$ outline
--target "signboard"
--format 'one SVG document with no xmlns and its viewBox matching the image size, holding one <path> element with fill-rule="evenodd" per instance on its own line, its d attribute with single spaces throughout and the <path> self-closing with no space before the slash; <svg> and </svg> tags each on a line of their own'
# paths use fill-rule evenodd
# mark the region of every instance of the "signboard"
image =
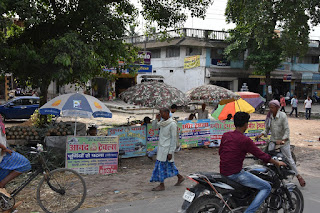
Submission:
<svg viewBox="0 0 320 213">
<path fill-rule="evenodd" d="M 118 151 L 119 153 L 118 137 L 102 136 L 104 137 L 96 136 L 77 136 L 75 137 L 71 136 L 67 136 L 66 159 L 66 167 L 74 170 L 82 174 L 109 174 L 117 172 L 118 164 Z"/>
<path fill-rule="evenodd" d="M 189 69 L 197 67 L 201 66 L 200 65 L 200 55 L 196 55 L 194 56 L 185 57 L 184 60 L 184 69 Z"/>
<path fill-rule="evenodd" d="M 180 142 L 181 148 L 195 147 L 199 146 L 208 145 L 210 144 L 210 120 L 208 119 L 204 119 L 200 120 L 195 120 L 179 121 L 182 125 Z"/>
<path fill-rule="evenodd" d="M 266 85 L 265 79 L 261 78 L 260 79 L 260 85 Z"/>
<path fill-rule="evenodd" d="M 118 72 L 116 68 L 108 68 L 105 66 L 103 66 L 102 69 L 104 72 L 108 72 L 114 75 L 119 74 L 129 74 L 129 70 L 127 69 L 125 69 L 119 68 L 119 70 Z"/>
<path fill-rule="evenodd" d="M 148 124 L 147 127 L 147 151 L 151 151 L 158 145 L 159 137 L 159 129 L 154 129 L 152 128 L 152 124 Z"/>
<path fill-rule="evenodd" d="M 121 157 L 124 158 L 134 157 L 141 156 L 145 156 L 146 154 L 146 126 L 142 125 L 144 126 L 128 126 L 108 129 L 108 135 L 113 136 L 118 136 L 119 138 L 119 149 L 123 150 L 126 154 Z"/>
<path fill-rule="evenodd" d="M 265 128 L 265 121 L 263 120 L 250 120 L 248 124 L 248 128 L 245 133 L 246 136 L 251 138 L 257 145 L 260 144 L 265 144 L 265 142 L 263 141 L 255 141 L 255 136 L 259 135 Z M 268 137 L 270 137 L 269 135 Z"/>
<path fill-rule="evenodd" d="M 232 131 L 235 129 L 233 121 L 211 121 L 210 124 L 210 147 L 216 147 L 220 146 L 222 135 L 226 132 Z"/>
<path fill-rule="evenodd" d="M 211 121 L 210 126 L 210 133 L 211 131 L 210 139 L 211 143 L 210 146 L 220 146 L 222 136 L 225 132 L 234 131 L 235 127 L 233 121 Z M 248 124 L 248 128 L 244 134 L 248 137 L 252 139 L 257 145 L 262 144 L 264 144 L 264 141 L 255 141 L 255 136 L 259 135 L 265 128 L 265 121 L 263 120 L 250 120 Z"/>
<path fill-rule="evenodd" d="M 291 82 L 292 78 L 292 75 L 288 74 L 287 74 L 283 76 L 283 82 Z"/>
<path fill-rule="evenodd" d="M 221 66 L 230 66 L 230 62 L 224 59 L 212 59 L 211 62 L 212 65 Z"/>
<path fill-rule="evenodd" d="M 137 58 L 138 57 L 140 59 L 138 63 L 137 61 L 137 64 L 141 64 L 150 65 L 151 63 L 151 52 L 149 51 L 139 51 L 138 54 Z"/>
<path fill-rule="evenodd" d="M 134 65 L 137 70 L 139 74 L 148 73 L 152 73 L 152 65 L 145 65 L 141 64 L 143 65 Z M 129 73 L 129 70 L 128 71 Z"/>
<path fill-rule="evenodd" d="M 152 128 L 152 124 L 148 124 L 147 127 L 147 151 L 151 151 L 158 145 L 159 137 L 159 129 L 154 129 Z M 181 135 L 182 127 L 182 123 L 178 122 L 177 124 L 178 132 L 179 140 L 178 138 L 178 143 L 182 142 L 181 141 Z"/>
</svg>

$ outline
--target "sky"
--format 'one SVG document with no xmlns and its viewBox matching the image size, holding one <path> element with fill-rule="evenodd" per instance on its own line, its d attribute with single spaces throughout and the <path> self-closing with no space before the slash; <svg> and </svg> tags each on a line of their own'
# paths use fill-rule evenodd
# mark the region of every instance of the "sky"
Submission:
<svg viewBox="0 0 320 213">
<path fill-rule="evenodd" d="M 236 26 L 233 24 L 228 24 L 226 23 L 224 14 L 227 2 L 227 0 L 214 0 L 214 3 L 209 7 L 205 20 L 196 18 L 193 18 L 189 17 L 184 26 L 186 28 L 206 29 L 209 30 L 226 30 L 234 28 Z M 310 39 L 315 40 L 320 40 L 320 25 L 317 26 L 312 28 L 310 32 Z M 142 8 L 141 7 L 138 2 L 138 0 L 131 0 L 138 8 Z M 142 17 L 140 17 L 140 23 L 144 23 L 144 21 Z M 142 29 L 141 25 L 139 29 L 138 27 L 140 33 L 142 33 Z"/>
</svg>

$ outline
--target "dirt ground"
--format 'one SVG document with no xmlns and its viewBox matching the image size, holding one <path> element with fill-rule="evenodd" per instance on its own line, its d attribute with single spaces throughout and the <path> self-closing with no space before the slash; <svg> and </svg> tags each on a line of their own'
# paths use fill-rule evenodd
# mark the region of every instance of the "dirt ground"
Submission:
<svg viewBox="0 0 320 213">
<path fill-rule="evenodd" d="M 100 175 L 83 175 L 87 185 L 87 198 L 81 208 L 90 208 L 102 206 L 118 202 L 137 200 L 167 196 L 178 193 L 178 187 L 173 186 L 177 178 L 171 178 L 165 181 L 167 191 L 154 193 L 150 190 L 158 184 L 148 182 L 152 173 L 154 162 L 146 157 L 136 157 L 138 158 L 122 159 L 118 173 L 104 176 Z M 293 118 L 289 117 L 290 135 L 291 144 L 296 145 L 295 153 L 297 158 L 297 164 L 299 172 L 303 175 L 307 175 L 320 177 L 320 151 L 320 143 L 319 139 L 320 135 L 320 120 L 306 120 L 302 118 Z M 218 148 L 195 148 L 190 150 L 186 149 L 179 152 L 175 155 L 176 164 L 181 174 L 186 175 L 199 171 L 219 171 L 218 167 L 219 163 Z M 35 196 L 36 192 L 37 181 L 33 181 L 26 189 L 24 189 L 16 199 L 25 201 L 23 205 L 19 208 L 19 212 L 42 212 L 36 202 Z M 99 124 L 107 125 L 108 123 L 124 123 L 127 115 L 119 113 L 114 113 L 114 119 L 107 121 L 103 121 Z M 252 114 L 250 119 L 264 119 L 266 115 Z M 182 118 L 187 117 L 187 113 L 176 113 Z M 182 186 L 178 186 L 185 188 L 192 182 L 187 182 Z M 137 118 L 144 118 L 142 115 Z M 253 163 L 247 161 L 246 164 Z"/>
</svg>

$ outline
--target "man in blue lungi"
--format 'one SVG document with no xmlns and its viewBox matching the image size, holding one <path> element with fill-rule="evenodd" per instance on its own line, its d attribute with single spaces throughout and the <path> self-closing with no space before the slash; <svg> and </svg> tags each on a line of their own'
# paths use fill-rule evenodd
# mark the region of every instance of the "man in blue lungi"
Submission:
<svg viewBox="0 0 320 213">
<path fill-rule="evenodd" d="M 5 126 L 3 122 L 1 116 L 0 119 L 0 192 L 10 198 L 10 194 L 5 190 L 7 189 L 4 188 L 6 184 L 15 178 L 23 173 L 28 171 L 31 169 L 31 165 L 28 159 L 27 159 L 23 156 L 22 155 L 7 148 L 7 145 L 5 133 Z M 23 202 L 17 202 L 13 208 L 14 209 L 18 206 Z M 11 212 L 12 210 L 13 209 L 5 211 L 6 212 Z"/>
<path fill-rule="evenodd" d="M 161 128 L 159 135 L 157 158 L 150 182 L 160 182 L 160 185 L 152 189 L 152 191 L 161 191 L 165 190 L 164 180 L 170 177 L 177 176 L 178 180 L 176 186 L 181 184 L 185 179 L 179 172 L 174 163 L 174 152 L 176 148 L 177 140 L 177 123 L 170 116 L 170 110 L 167 108 L 163 108 L 152 123 L 153 129 L 157 129 Z"/>
</svg>

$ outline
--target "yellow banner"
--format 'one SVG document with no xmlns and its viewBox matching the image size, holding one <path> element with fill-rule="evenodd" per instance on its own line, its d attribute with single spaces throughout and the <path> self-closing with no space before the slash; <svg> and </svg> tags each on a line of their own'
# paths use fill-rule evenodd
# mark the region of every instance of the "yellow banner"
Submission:
<svg viewBox="0 0 320 213">
<path fill-rule="evenodd" d="M 196 56 L 192 56 L 184 58 L 184 69 L 189 69 L 197 67 L 201 66 L 200 65 L 200 55 L 194 55 Z"/>
</svg>

